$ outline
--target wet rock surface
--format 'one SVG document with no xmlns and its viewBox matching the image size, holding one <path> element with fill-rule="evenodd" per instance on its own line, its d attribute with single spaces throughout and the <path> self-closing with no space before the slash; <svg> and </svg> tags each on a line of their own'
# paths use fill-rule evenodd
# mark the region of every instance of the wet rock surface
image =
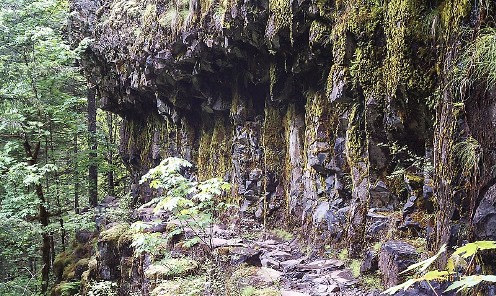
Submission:
<svg viewBox="0 0 496 296">
<path fill-rule="evenodd" d="M 409 266 L 417 262 L 419 257 L 418 253 L 414 247 L 402 241 L 388 241 L 382 245 L 379 256 L 378 265 L 379 269 L 383 275 L 383 283 L 386 288 L 397 285 L 403 281 L 405 277 L 399 274 Z"/>
<path fill-rule="evenodd" d="M 491 185 L 493 186 L 489 187 L 483 196 L 481 201 L 475 213 L 473 220 L 477 230 L 476 235 L 478 239 L 485 240 L 496 240 L 496 185 Z"/>
<path fill-rule="evenodd" d="M 157 194 L 139 183 L 140 176 L 167 156 L 183 157 L 195 164 L 194 179 L 220 177 L 232 184 L 232 198 L 240 204 L 238 220 L 299 229 L 300 234 L 317 237 L 315 248 L 346 243 L 351 256 L 359 258 L 367 247 L 365 242 L 379 242 L 389 232 L 415 237 L 425 237 L 431 250 L 437 241 L 457 243 L 465 240 L 459 227 L 451 227 L 454 220 L 474 225 L 478 239 L 494 239 L 496 220 L 494 173 L 496 158 L 493 147 L 496 131 L 494 90 L 484 84 L 452 93 L 443 86 L 452 77 L 445 73 L 459 57 L 444 53 L 465 42 L 457 28 L 478 26 L 471 22 L 486 13 L 468 3 L 462 10 L 456 1 L 413 2 L 409 1 L 191 1 L 71 0 L 71 20 L 68 26 L 73 46 L 82 52 L 80 63 L 89 82 L 97 86 L 102 108 L 122 116 L 119 152 L 131 175 L 131 191 L 135 204 L 147 202 Z M 344 293 L 354 289 L 337 279 L 339 268 L 321 258 L 306 257 L 293 244 L 265 241 L 251 241 L 218 231 L 211 245 L 217 249 L 233 248 L 232 262 L 249 264 L 282 272 L 280 280 L 295 283 L 294 293 Z M 411 248 L 400 242 L 387 242 L 380 251 L 378 267 L 384 274 L 386 285 L 395 285 L 400 279 L 395 275 L 416 257 Z M 477 184 L 469 184 L 471 179 L 461 175 L 452 157 L 453 145 L 464 141 L 469 135 L 477 141 L 481 154 Z M 129 254 L 129 248 L 101 240 L 102 265 L 90 270 L 113 280 L 119 272 L 113 251 Z M 443 27 L 432 26 L 432 34 L 420 33 L 432 11 Z M 133 273 L 139 264 L 129 259 L 121 264 Z M 152 215 L 150 211 L 137 214 L 137 219 L 148 222 Z M 366 271 L 375 269 L 375 262 L 367 255 Z M 161 224 L 150 231 L 161 233 L 167 225 Z M 447 10 L 460 14 L 445 19 Z M 458 94 L 472 94 L 466 102 Z M 435 108 L 431 104 L 434 97 L 439 100 Z M 446 32 L 450 40 L 441 39 Z M 473 191 L 460 190 L 472 186 Z"/>
</svg>

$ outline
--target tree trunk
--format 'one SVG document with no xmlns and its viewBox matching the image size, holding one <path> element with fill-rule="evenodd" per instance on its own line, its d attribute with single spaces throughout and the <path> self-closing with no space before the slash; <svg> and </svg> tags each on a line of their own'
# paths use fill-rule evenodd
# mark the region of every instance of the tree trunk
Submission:
<svg viewBox="0 0 496 296">
<path fill-rule="evenodd" d="M 50 236 L 46 229 L 49 224 L 49 215 L 46 206 L 46 201 L 45 197 L 43 193 L 43 189 L 41 184 L 37 184 L 35 187 L 35 191 L 37 196 L 40 201 L 39 208 L 39 221 L 41 225 L 43 230 L 42 241 L 42 259 L 43 265 L 41 273 L 41 291 L 44 296 L 48 290 L 49 278 L 51 262 L 50 257 L 51 248 L 50 241 Z M 37 163 L 39 153 L 40 149 L 40 142 L 37 142 L 34 151 L 26 138 L 23 144 L 27 160 L 28 165 L 33 165 Z"/>
<path fill-rule="evenodd" d="M 457 120 L 454 114 L 453 105 L 455 101 L 454 95 L 448 87 L 444 87 L 438 107 L 436 118 L 437 124 L 434 137 L 434 164 L 435 168 L 434 181 L 436 185 L 436 204 L 437 210 L 435 239 L 434 250 L 439 250 L 441 246 L 448 243 L 451 231 L 451 221 L 455 207 L 453 196 L 455 189 L 454 181 L 455 177 L 455 165 L 453 162 L 453 146 L 455 137 Z M 444 55 L 444 67 L 445 73 L 450 73 L 450 68 L 457 56 L 455 47 L 451 47 Z M 439 269 L 444 268 L 447 261 L 447 256 L 445 252 L 437 259 L 437 265 Z M 442 84 L 447 85 L 449 80 L 446 76 Z"/>
<path fill-rule="evenodd" d="M 42 259 L 43 265 L 41 273 L 42 275 L 42 294 L 46 294 L 48 289 L 50 269 L 51 264 L 50 255 L 51 251 L 50 236 L 48 232 L 46 232 L 46 228 L 49 223 L 48 212 L 44 205 L 45 201 L 41 185 L 36 185 L 36 193 L 41 202 L 39 208 L 39 215 L 40 223 L 44 229 L 43 233 L 42 254 Z"/>
<path fill-rule="evenodd" d="M 96 103 L 96 87 L 88 82 L 88 91 L 87 95 L 88 107 L 87 111 L 88 115 L 88 130 L 89 136 L 88 142 L 90 150 L 89 157 L 88 180 L 88 184 L 89 203 L 91 207 L 96 207 L 98 203 L 97 190 L 98 169 L 97 166 L 97 148 L 96 125 L 96 114 L 97 110 Z"/>
<path fill-rule="evenodd" d="M 73 157 L 74 163 L 74 172 L 73 176 L 74 180 L 74 210 L 76 214 L 79 214 L 80 210 L 79 201 L 79 186 L 80 188 L 79 179 L 78 158 L 78 136 L 77 131 L 74 137 L 74 159 Z"/>
<path fill-rule="evenodd" d="M 109 112 L 107 112 L 108 135 L 107 148 L 107 161 L 110 169 L 107 173 L 107 177 L 108 195 L 113 196 L 115 196 L 114 175 L 113 164 L 114 166 L 113 157 L 113 148 L 112 150 L 114 143 L 114 132 L 113 115 Z"/>
</svg>

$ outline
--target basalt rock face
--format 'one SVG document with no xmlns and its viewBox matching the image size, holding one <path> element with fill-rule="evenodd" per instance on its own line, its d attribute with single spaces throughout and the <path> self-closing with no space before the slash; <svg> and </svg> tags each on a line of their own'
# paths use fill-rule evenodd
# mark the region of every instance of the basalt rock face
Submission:
<svg viewBox="0 0 496 296">
<path fill-rule="evenodd" d="M 449 226 L 453 218 L 470 220 L 478 205 L 494 201 L 491 188 L 479 197 L 479 191 L 492 183 L 491 167 L 496 163 L 492 151 L 495 141 L 494 96 L 470 86 L 462 91 L 470 96 L 463 107 L 456 103 L 462 100 L 447 89 L 451 71 L 465 41 L 461 25 L 480 28 L 490 9 L 471 6 L 472 1 L 460 0 L 431 1 L 403 0 L 378 1 L 254 0 L 186 0 L 104 1 L 73 0 L 71 27 L 73 39 L 83 52 L 81 63 L 90 82 L 98 87 L 102 108 L 123 116 L 120 153 L 134 177 L 133 193 L 140 199 L 150 198 L 148 190 L 137 185 L 139 176 L 168 156 L 180 156 L 195 163 L 199 180 L 219 175 L 233 184 L 233 197 L 240 205 L 241 216 L 252 216 L 273 223 L 283 221 L 288 227 L 303 226 L 327 241 L 348 241 L 351 256 L 360 254 L 369 224 L 376 218 L 371 210 L 391 211 L 404 209 L 403 216 L 384 225 L 414 225 L 421 236 L 434 232 L 437 243 L 448 240 L 442 226 Z M 477 141 L 484 164 L 480 164 L 475 189 L 456 192 L 457 185 L 472 181 L 458 172 L 452 146 L 470 137 Z M 480 221 L 494 221 L 494 214 L 478 210 Z M 428 217 L 416 224 L 409 217 L 420 211 Z M 443 213 L 438 222 L 428 218 L 438 209 Z M 449 202 L 435 202 L 436 194 Z"/>
</svg>

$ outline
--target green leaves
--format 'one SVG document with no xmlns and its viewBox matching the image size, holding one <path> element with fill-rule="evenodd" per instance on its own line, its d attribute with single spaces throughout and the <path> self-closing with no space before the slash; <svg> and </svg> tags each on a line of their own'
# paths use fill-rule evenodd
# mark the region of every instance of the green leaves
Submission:
<svg viewBox="0 0 496 296">
<path fill-rule="evenodd" d="M 39 185 L 42 179 L 45 178 L 46 174 L 57 171 L 57 166 L 53 164 L 47 164 L 41 167 L 38 167 L 38 165 L 26 166 L 27 172 L 28 172 L 25 177 L 24 176 L 23 182 L 25 186 L 35 185 Z"/>
<path fill-rule="evenodd" d="M 475 255 L 476 254 L 478 250 L 483 250 L 496 249 L 496 242 L 492 241 L 475 241 L 477 242 L 469 243 L 456 249 L 452 256 L 456 256 L 459 255 L 463 257 L 463 258 L 467 258 Z"/>
<path fill-rule="evenodd" d="M 418 282 L 439 280 L 443 281 L 447 280 L 447 279 L 450 274 L 448 271 L 443 271 L 436 270 L 428 272 L 427 273 L 420 277 L 412 279 L 410 279 L 400 285 L 394 286 L 390 288 L 383 292 L 392 295 L 399 291 L 400 290 L 406 290 L 414 284 Z"/>
<path fill-rule="evenodd" d="M 401 274 L 405 273 L 418 268 L 420 267 L 421 268 L 417 271 L 420 273 L 425 271 L 440 255 L 446 251 L 446 244 L 444 244 L 440 249 L 437 254 L 425 260 L 409 266 L 408 268 L 400 273 Z"/>
<path fill-rule="evenodd" d="M 456 290 L 459 292 L 465 289 L 474 287 L 481 283 L 485 281 L 488 282 L 496 283 L 496 275 L 470 275 L 472 276 L 467 276 L 462 278 L 461 280 L 453 282 L 445 291 L 449 291 Z"/>
<path fill-rule="evenodd" d="M 401 290 L 406 290 L 414 284 L 423 281 L 448 281 L 452 276 L 456 276 L 455 270 L 458 268 L 465 268 L 468 272 L 469 266 L 461 266 L 460 257 L 465 259 L 468 258 L 473 258 L 479 250 L 487 250 L 496 249 L 496 242 L 492 241 L 476 241 L 457 248 L 448 260 L 446 270 L 441 271 L 437 270 L 430 271 L 422 275 L 437 259 L 442 254 L 447 251 L 446 246 L 444 244 L 435 255 L 425 260 L 409 266 L 406 270 L 400 273 L 405 273 L 419 268 L 417 277 L 410 279 L 405 282 L 387 289 L 387 290 L 383 292 L 392 295 Z M 496 282 L 496 275 L 464 275 L 459 277 L 459 279 L 451 284 L 446 290 L 447 291 L 457 290 L 458 292 L 464 289 L 472 288 L 484 281 L 491 282 Z"/>
<path fill-rule="evenodd" d="M 211 234 L 206 230 L 214 221 L 214 219 L 219 212 L 226 209 L 230 206 L 219 199 L 226 191 L 230 189 L 230 185 L 219 178 L 214 178 L 200 182 L 192 182 L 180 173 L 193 166 L 188 161 L 178 158 L 171 157 L 165 159 L 156 167 L 148 171 L 140 180 L 140 184 L 148 182 L 149 186 L 155 189 L 161 189 L 163 194 L 141 207 L 148 207 L 154 205 L 154 212 L 166 211 L 171 213 L 171 220 L 179 220 L 180 228 L 186 234 L 185 228 L 192 230 L 195 235 L 185 241 L 184 247 L 189 247 L 201 242 L 207 243 L 211 240 L 205 239 Z M 171 232 L 176 234 L 177 230 Z"/>
</svg>

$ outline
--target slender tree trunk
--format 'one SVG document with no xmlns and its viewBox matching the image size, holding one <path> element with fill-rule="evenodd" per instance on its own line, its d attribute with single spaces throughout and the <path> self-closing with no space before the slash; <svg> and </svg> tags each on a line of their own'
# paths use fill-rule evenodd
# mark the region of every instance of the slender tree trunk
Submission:
<svg viewBox="0 0 496 296">
<path fill-rule="evenodd" d="M 62 251 L 65 251 L 66 247 L 65 237 L 66 235 L 63 218 L 63 210 L 60 198 L 59 184 L 57 180 L 56 183 L 55 188 L 56 198 L 56 202 L 59 214 L 59 218 L 58 216 L 60 228 L 61 241 L 61 245 Z"/>
<path fill-rule="evenodd" d="M 48 212 L 45 206 L 44 207 L 45 201 L 41 185 L 36 185 L 36 193 L 41 202 L 39 207 L 39 211 L 40 223 L 44 229 L 43 233 L 42 254 L 42 259 L 43 265 L 41 273 L 42 275 L 42 294 L 46 294 L 48 290 L 49 278 L 51 262 L 50 257 L 51 253 L 50 234 L 46 230 L 47 225 L 48 227 L 49 221 Z"/>
<path fill-rule="evenodd" d="M 88 115 L 88 127 L 89 139 L 88 141 L 90 149 L 89 157 L 88 180 L 89 185 L 88 187 L 89 199 L 89 203 L 91 207 L 96 207 L 98 203 L 97 190 L 98 169 L 97 166 L 97 148 L 96 125 L 96 114 L 97 110 L 96 103 L 96 87 L 88 82 L 88 93 L 87 95 L 88 107 L 87 111 Z"/>
<path fill-rule="evenodd" d="M 51 253 L 50 236 L 46 229 L 49 224 L 49 215 L 46 206 L 46 201 L 45 197 L 43 193 L 43 189 L 41 184 L 35 184 L 35 192 L 40 202 L 39 207 L 39 221 L 41 225 L 43 230 L 42 241 L 42 258 L 43 266 L 41 272 L 41 291 L 44 296 L 48 290 L 49 278 L 51 262 L 50 257 Z M 23 144 L 27 160 L 28 165 L 33 165 L 37 163 L 39 153 L 40 149 L 40 142 L 37 142 L 33 150 L 27 139 L 26 138 Z"/>
<path fill-rule="evenodd" d="M 74 172 L 73 176 L 74 180 L 74 210 L 76 214 L 79 214 L 80 210 L 79 201 L 79 186 L 80 188 L 79 179 L 78 158 L 78 136 L 77 131 L 74 137 L 74 155 L 73 159 L 74 163 Z"/>
<path fill-rule="evenodd" d="M 114 166 L 113 157 L 113 152 L 112 150 L 114 142 L 114 129 L 113 116 L 109 111 L 107 114 L 108 133 L 107 150 L 107 161 L 110 168 L 108 172 L 107 173 L 107 177 L 108 195 L 113 196 L 115 196 L 114 177 L 113 164 Z"/>
</svg>

